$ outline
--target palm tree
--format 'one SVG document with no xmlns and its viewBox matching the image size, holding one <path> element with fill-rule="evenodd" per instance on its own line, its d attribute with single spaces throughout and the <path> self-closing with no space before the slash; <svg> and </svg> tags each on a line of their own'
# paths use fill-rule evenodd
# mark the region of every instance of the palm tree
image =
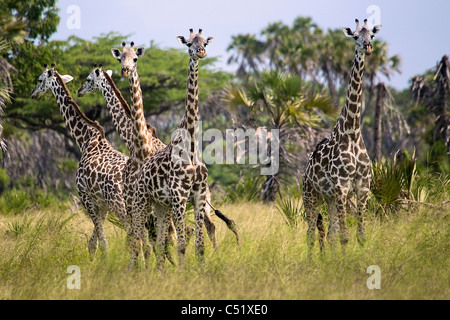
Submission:
<svg viewBox="0 0 450 320">
<path fill-rule="evenodd" d="M 376 161 L 380 160 L 381 156 L 382 136 L 382 121 L 383 105 L 386 93 L 387 93 L 387 89 L 384 83 L 380 81 L 376 87 L 377 95 L 375 111 L 374 122 L 374 154 L 373 159 Z"/>
<path fill-rule="evenodd" d="M 447 155 L 450 155 L 450 118 L 447 112 L 447 107 L 449 95 L 450 85 L 450 66 L 448 56 L 444 55 L 441 60 L 438 66 L 434 79 L 436 83 L 436 92 L 437 94 L 435 108 L 435 112 L 437 119 L 435 128 L 434 133 L 434 139 L 435 141 L 439 140 L 443 141 L 447 148 Z"/>
<path fill-rule="evenodd" d="M 0 114 L 2 114 L 7 103 L 11 102 L 11 96 L 14 90 L 11 74 L 18 72 L 7 60 L 5 56 L 10 50 L 12 45 L 20 44 L 24 41 L 27 34 L 25 30 L 26 26 L 25 22 L 16 19 L 10 16 L 0 16 Z M 2 157 L 5 157 L 7 151 L 7 147 L 4 139 L 2 135 L 3 131 L 2 125 L 0 123 L 0 149 L 2 152 Z"/>
<path fill-rule="evenodd" d="M 280 188 L 280 181 L 286 181 L 291 177 L 301 176 L 299 170 L 296 143 L 301 138 L 299 130 L 304 126 L 316 126 L 320 121 L 318 110 L 328 113 L 332 110 L 329 97 L 323 94 L 311 94 L 306 91 L 303 80 L 296 75 L 281 72 L 267 71 L 260 73 L 260 77 L 253 77 L 246 86 L 231 85 L 224 93 L 223 100 L 231 109 L 241 106 L 246 106 L 253 115 L 254 125 L 263 125 L 279 131 L 279 171 L 275 174 L 267 175 L 263 188 L 262 197 L 265 202 L 273 202 Z"/>
<path fill-rule="evenodd" d="M 413 97 L 416 101 L 416 106 L 419 101 L 423 101 L 425 105 L 436 117 L 436 121 L 433 133 L 433 142 L 440 141 L 446 146 L 448 156 L 450 156 L 450 118 L 447 112 L 450 86 L 450 64 L 447 55 L 444 55 L 441 60 L 437 65 L 434 73 L 434 77 L 430 70 L 425 76 L 416 76 L 412 78 L 412 87 Z"/>
<path fill-rule="evenodd" d="M 343 34 L 341 29 L 336 29 L 334 30 L 328 30 L 317 44 L 318 58 L 318 67 L 320 70 L 329 91 L 332 100 L 335 105 L 339 105 L 339 99 L 337 91 L 341 83 L 346 83 L 348 78 L 353 57 L 353 45 Z"/>
<path fill-rule="evenodd" d="M 401 73 L 400 68 L 401 60 L 398 55 L 394 55 L 389 57 L 388 52 L 388 47 L 387 43 L 381 40 L 376 40 L 372 42 L 373 46 L 373 50 L 371 55 L 366 59 L 369 60 L 365 65 L 365 69 L 364 71 L 365 75 L 364 78 L 366 82 L 365 86 L 368 90 L 368 94 L 367 105 L 370 108 L 373 97 L 375 93 L 375 89 L 377 82 L 381 81 L 380 78 L 381 75 L 385 77 L 389 80 L 394 73 Z M 366 106 L 362 111 L 361 122 L 364 117 L 367 110 Z"/>
<path fill-rule="evenodd" d="M 266 40 L 265 44 L 267 53 L 266 54 L 269 61 L 269 66 L 270 70 L 280 71 L 283 70 L 284 66 L 282 54 L 279 49 L 283 46 L 285 41 L 290 32 L 289 27 L 281 22 L 276 22 L 274 23 L 270 23 L 266 28 L 262 30 L 261 35 L 265 37 Z"/>
<path fill-rule="evenodd" d="M 227 47 L 227 51 L 235 51 L 235 53 L 229 57 L 227 64 L 238 63 L 239 65 L 237 72 L 238 76 L 245 79 L 247 75 L 252 72 L 258 75 L 259 71 L 259 66 L 264 60 L 263 55 L 265 51 L 265 43 L 257 39 L 255 35 L 251 34 L 246 34 L 242 35 L 232 36 L 232 40 L 231 44 Z"/>
</svg>

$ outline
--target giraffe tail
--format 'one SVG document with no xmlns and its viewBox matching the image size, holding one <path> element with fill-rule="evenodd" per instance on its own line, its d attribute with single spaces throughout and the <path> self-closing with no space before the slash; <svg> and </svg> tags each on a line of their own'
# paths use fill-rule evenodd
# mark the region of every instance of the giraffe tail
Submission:
<svg viewBox="0 0 450 320">
<path fill-rule="evenodd" d="M 215 208 L 207 201 L 208 205 L 213 209 L 215 214 L 222 220 L 226 223 L 227 227 L 235 234 L 236 238 L 238 244 L 240 244 L 239 228 L 235 222 L 229 218 L 219 210 Z"/>
</svg>

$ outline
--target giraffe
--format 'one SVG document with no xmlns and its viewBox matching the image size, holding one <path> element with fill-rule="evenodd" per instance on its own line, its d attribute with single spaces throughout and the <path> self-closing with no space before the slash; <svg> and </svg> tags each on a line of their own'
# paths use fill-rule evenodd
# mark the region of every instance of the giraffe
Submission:
<svg viewBox="0 0 450 320">
<path fill-rule="evenodd" d="M 122 195 L 122 172 L 128 158 L 120 152 L 116 151 L 105 137 L 103 128 L 98 123 L 87 118 L 74 101 L 65 83 L 72 81 L 72 77 L 68 75 L 61 75 L 54 69 L 56 65 L 52 64 L 49 70 L 45 64 L 43 72 L 38 79 L 38 83 L 32 92 L 31 98 L 37 99 L 50 90 L 55 97 L 67 129 L 75 140 L 81 152 L 81 156 L 76 173 L 76 185 L 82 203 L 89 215 L 94 225 L 93 233 L 89 241 L 88 247 L 91 257 L 95 252 L 98 245 L 107 253 L 108 249 L 108 242 L 103 229 L 103 224 L 108 212 L 113 212 L 120 220 L 123 225 L 127 228 L 125 204 Z"/>
<path fill-rule="evenodd" d="M 344 34 L 355 39 L 355 52 L 347 90 L 346 101 L 339 118 L 329 138 L 321 141 L 310 156 L 305 171 L 303 179 L 303 198 L 308 224 L 307 237 L 309 256 L 315 241 L 315 229 L 317 225 L 319 233 L 319 243 L 322 251 L 324 235 L 323 222 L 319 211 L 323 198 L 327 202 L 330 221 L 330 226 L 328 232 L 328 238 L 333 248 L 338 232 L 343 251 L 349 239 L 349 233 L 346 221 L 346 206 L 348 198 L 355 193 L 357 200 L 357 238 L 360 244 L 364 243 L 365 238 L 364 219 L 364 213 L 369 193 L 371 174 L 371 163 L 361 134 L 360 123 L 362 83 L 365 55 L 370 55 L 372 51 L 372 40 L 375 34 L 381 29 L 381 25 L 377 25 L 372 28 L 368 26 L 366 18 L 362 27 L 356 18 L 356 30 L 352 32 L 351 28 L 343 28 Z"/>
<path fill-rule="evenodd" d="M 203 162 L 199 160 L 198 144 L 196 139 L 198 135 L 198 60 L 206 56 L 205 47 L 212 42 L 214 38 L 210 37 L 204 40 L 201 28 L 197 35 L 190 28 L 190 36 L 187 40 L 182 36 L 177 37 L 180 43 L 189 47 L 189 63 L 185 115 L 171 141 L 167 147 L 150 155 L 139 170 L 136 182 L 131 217 L 134 240 L 132 247 L 130 266 L 134 266 L 135 262 L 140 250 L 140 243 L 144 244 L 144 259 L 147 255 L 145 244 L 148 240 L 145 228 L 145 222 L 152 206 L 156 217 L 157 239 L 156 248 L 158 269 L 164 269 L 163 247 L 172 215 L 177 234 L 179 266 L 183 266 L 186 246 L 185 237 L 185 215 L 186 205 L 189 200 L 194 206 L 195 230 L 195 245 L 197 258 L 202 265 L 204 264 L 204 250 L 203 227 L 206 203 L 206 195 L 208 170 Z"/>
<path fill-rule="evenodd" d="M 113 122 L 118 133 L 130 152 L 130 154 L 133 154 L 135 145 L 134 135 L 131 128 L 132 126 L 131 111 L 129 106 L 114 82 L 111 77 L 113 71 L 109 70 L 106 71 L 102 70 L 102 64 L 98 68 L 95 64 L 92 71 L 88 76 L 78 91 L 77 96 L 82 97 L 91 92 L 100 91 L 104 97 L 108 109 L 112 117 Z M 152 142 L 156 149 L 162 149 L 166 145 L 156 137 L 156 131 L 154 127 L 147 123 L 146 125 L 147 129 L 152 135 Z M 169 261 L 173 263 L 173 261 L 168 251 L 166 255 Z M 128 223 L 130 223 L 129 215 L 127 215 Z"/>
<path fill-rule="evenodd" d="M 121 63 L 121 70 L 122 76 L 128 77 L 130 93 L 132 98 L 132 103 L 131 112 L 134 116 L 133 131 L 136 137 L 137 142 L 148 134 L 145 127 L 141 124 L 146 122 L 145 121 L 143 110 L 142 96 L 142 92 L 137 71 L 137 60 L 144 55 L 144 47 L 138 47 L 134 50 L 134 42 L 131 42 L 130 49 L 126 48 L 126 43 L 122 42 L 122 51 L 113 47 L 111 50 L 113 57 Z M 214 248 L 217 248 L 217 243 L 215 235 L 215 226 L 211 218 L 211 208 L 213 209 L 216 215 L 226 223 L 228 228 L 235 234 L 238 243 L 240 242 L 237 225 L 220 211 L 211 206 L 211 195 L 208 185 L 207 187 L 207 201 L 208 205 L 205 210 L 205 224 L 208 235 L 212 243 Z M 154 136 L 153 141 L 154 147 L 152 152 L 164 149 L 167 146 Z M 140 158 L 137 168 L 145 158 L 149 156 L 148 150 L 144 150 Z M 126 199 L 130 200 L 127 206 L 129 211 L 131 207 L 131 198 L 127 196 Z M 137 149 L 142 149 L 142 146 L 137 145 Z M 146 143 L 145 142 L 140 144 L 142 145 Z"/>
</svg>

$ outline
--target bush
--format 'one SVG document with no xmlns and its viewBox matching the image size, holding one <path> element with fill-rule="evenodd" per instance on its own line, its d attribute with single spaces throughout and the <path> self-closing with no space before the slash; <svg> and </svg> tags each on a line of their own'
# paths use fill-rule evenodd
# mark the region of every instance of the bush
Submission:
<svg viewBox="0 0 450 320">
<path fill-rule="evenodd" d="M 248 177 L 248 176 L 237 182 L 234 186 L 227 188 L 227 196 L 224 201 L 230 203 L 234 203 L 242 201 L 252 202 L 256 201 L 260 199 L 260 195 L 261 185 L 260 176 L 254 177 Z"/>
<path fill-rule="evenodd" d="M 301 221 L 305 219 L 305 213 L 301 199 L 298 197 L 285 197 L 284 199 L 282 198 L 276 201 L 276 207 L 277 211 L 281 214 L 284 220 L 289 227 L 296 227 L 299 223 Z"/>
<path fill-rule="evenodd" d="M 10 184 L 10 179 L 5 170 L 1 169 L 0 170 L 0 194 L 2 194 Z"/>
<path fill-rule="evenodd" d="M 66 203 L 61 199 L 63 198 L 51 193 L 42 191 L 41 189 L 35 188 L 20 189 L 14 188 L 5 191 L 0 197 L 0 214 L 8 215 L 9 214 L 20 214 L 32 208 L 41 208 L 41 209 L 53 207 L 62 209 L 66 209 Z"/>
<path fill-rule="evenodd" d="M 411 157 L 405 153 L 400 161 L 396 155 L 393 159 L 386 159 L 373 163 L 372 168 L 372 177 L 371 190 L 373 195 L 383 211 L 388 212 L 397 211 L 402 203 L 402 199 L 411 199 L 411 192 L 417 175 L 416 162 L 414 155 Z"/>
</svg>

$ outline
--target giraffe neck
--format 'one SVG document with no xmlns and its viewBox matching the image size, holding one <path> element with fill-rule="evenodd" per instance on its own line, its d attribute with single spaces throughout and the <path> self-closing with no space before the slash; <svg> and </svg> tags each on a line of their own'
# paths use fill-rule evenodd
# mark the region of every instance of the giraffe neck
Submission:
<svg viewBox="0 0 450 320">
<path fill-rule="evenodd" d="M 347 89 L 347 94 L 345 104 L 343 108 L 337 125 L 334 130 L 339 136 L 343 134 L 356 136 L 360 134 L 360 117 L 361 109 L 362 87 L 362 82 L 364 67 L 364 54 L 357 49 L 356 49 L 350 76 L 350 80 Z"/>
<path fill-rule="evenodd" d="M 105 71 L 101 71 L 105 74 L 100 85 L 102 94 L 103 95 L 109 111 L 112 117 L 113 122 L 116 129 L 119 135 L 122 140 L 126 144 L 127 148 L 132 155 L 134 149 L 134 145 L 132 128 L 131 113 L 129 106 L 118 89 L 113 81 Z"/>
<path fill-rule="evenodd" d="M 55 97 L 66 126 L 72 136 L 75 140 L 80 150 L 83 152 L 92 138 L 100 135 L 100 136 L 104 137 L 104 132 L 102 127 L 97 122 L 93 121 L 86 117 L 79 107 L 73 100 L 68 90 L 60 76 L 55 71 L 55 78 L 52 83 L 50 89 Z"/>
<path fill-rule="evenodd" d="M 190 158 L 193 162 L 195 151 L 196 153 L 198 142 L 199 121 L 198 104 L 198 60 L 190 58 L 189 62 L 189 66 L 187 84 L 187 91 L 185 103 L 185 113 L 184 118 L 182 122 L 179 127 L 181 129 L 185 129 L 187 133 L 190 140 Z"/>
<path fill-rule="evenodd" d="M 142 95 L 139 79 L 136 68 L 132 72 L 129 77 L 129 85 L 131 97 L 132 102 L 130 107 L 132 124 L 132 130 L 134 137 L 134 154 L 133 156 L 137 161 L 142 162 L 153 152 L 152 134 L 147 128 L 146 121 L 144 115 Z"/>
</svg>

